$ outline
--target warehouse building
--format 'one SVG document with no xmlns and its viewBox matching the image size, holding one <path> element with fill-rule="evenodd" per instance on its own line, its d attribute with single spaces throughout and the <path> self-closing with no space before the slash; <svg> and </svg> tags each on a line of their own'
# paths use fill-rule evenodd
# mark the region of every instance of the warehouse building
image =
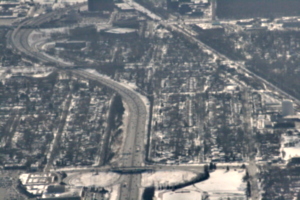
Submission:
<svg viewBox="0 0 300 200">
<path fill-rule="evenodd" d="M 110 0 L 88 0 L 88 9 L 90 12 L 105 11 L 112 11 L 114 8 L 114 1 Z"/>
</svg>

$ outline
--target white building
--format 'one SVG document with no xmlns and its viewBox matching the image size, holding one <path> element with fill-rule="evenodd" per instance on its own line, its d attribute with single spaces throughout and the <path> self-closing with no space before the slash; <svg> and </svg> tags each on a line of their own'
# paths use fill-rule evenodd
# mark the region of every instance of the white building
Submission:
<svg viewBox="0 0 300 200">
<path fill-rule="evenodd" d="M 282 114 L 283 116 L 294 115 L 294 111 L 293 102 L 292 100 L 286 100 L 282 101 Z"/>
</svg>

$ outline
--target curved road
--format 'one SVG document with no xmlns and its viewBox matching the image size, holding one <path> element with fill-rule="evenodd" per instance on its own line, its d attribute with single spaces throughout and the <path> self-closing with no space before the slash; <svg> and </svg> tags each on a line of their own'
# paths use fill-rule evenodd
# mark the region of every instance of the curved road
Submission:
<svg viewBox="0 0 300 200">
<path fill-rule="evenodd" d="M 147 115 L 146 107 L 140 97 L 136 92 L 129 89 L 117 82 L 97 74 L 82 70 L 71 70 L 72 72 L 89 79 L 97 81 L 113 89 L 119 93 L 128 106 L 130 114 L 129 121 L 126 133 L 126 138 L 123 153 L 127 153 L 126 160 L 122 160 L 122 165 L 125 167 L 143 166 L 144 137 L 145 134 Z M 13 47 L 24 54 L 38 59 L 43 62 L 51 62 L 62 67 L 72 67 L 72 65 L 57 60 L 57 59 L 42 53 L 38 50 L 28 44 L 28 38 L 33 29 L 24 29 L 21 27 L 37 27 L 46 22 L 51 18 L 58 17 L 66 12 L 69 8 L 66 9 L 57 11 L 34 18 L 28 19 L 21 23 L 10 35 L 9 42 Z M 251 75 L 261 81 L 274 90 L 283 94 L 288 98 L 293 99 L 295 103 L 300 104 L 299 100 L 283 91 L 268 81 L 247 69 L 243 63 L 231 61 L 229 58 L 210 47 L 199 40 L 192 35 L 187 28 L 181 28 L 175 25 L 170 24 L 163 20 L 158 16 L 131 0 L 124 0 L 132 5 L 135 9 L 147 15 L 154 20 L 159 21 L 161 25 L 167 28 L 180 33 L 184 36 L 190 39 L 190 41 L 198 45 L 200 48 L 208 50 L 219 57 L 223 61 L 227 61 L 234 62 L 238 69 Z M 119 199 L 124 200 L 135 200 L 139 199 L 139 187 L 141 176 L 138 174 L 124 176 L 120 191 L 120 195 Z M 259 197 L 252 196 L 255 199 L 259 199 Z"/>
<path fill-rule="evenodd" d="M 87 70 L 69 70 L 78 75 L 89 79 L 97 81 L 118 92 L 126 103 L 129 109 L 129 117 L 123 153 L 127 154 L 126 158 L 121 163 L 123 167 L 136 167 L 143 166 L 144 157 L 142 153 L 144 152 L 144 136 L 146 131 L 147 111 L 146 107 L 139 94 L 133 90 L 129 89 L 120 83 L 98 74 Z M 33 57 L 43 62 L 50 62 L 62 67 L 72 67 L 72 65 L 58 60 L 55 58 L 41 52 L 35 47 L 29 46 L 28 39 L 34 28 L 38 27 L 42 24 L 49 21 L 49 19 L 63 15 L 67 11 L 73 8 L 55 11 L 35 18 L 29 18 L 22 22 L 10 35 L 8 42 L 13 48 L 28 56 Z M 124 176 L 120 190 L 119 200 L 135 200 L 139 199 L 139 187 L 141 178 L 140 174 L 133 174 Z M 74 7 L 83 6 L 79 4 Z"/>
</svg>

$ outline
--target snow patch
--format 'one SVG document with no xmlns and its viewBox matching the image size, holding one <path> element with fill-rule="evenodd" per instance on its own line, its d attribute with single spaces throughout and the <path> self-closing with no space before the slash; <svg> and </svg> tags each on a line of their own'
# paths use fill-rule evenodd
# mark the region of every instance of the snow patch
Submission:
<svg viewBox="0 0 300 200">
<path fill-rule="evenodd" d="M 120 189 L 120 185 L 114 185 L 112 188 L 111 192 L 110 193 L 110 200 L 118 200 L 119 198 L 118 199 L 119 195 L 118 194 Z"/>
<path fill-rule="evenodd" d="M 246 183 L 242 181 L 244 174 L 245 176 L 245 171 L 241 169 L 234 170 L 230 169 L 229 171 L 223 170 L 217 170 L 210 173 L 210 178 L 202 182 L 174 191 L 165 191 L 160 190 L 155 192 L 155 198 L 158 200 L 195 200 L 208 199 L 212 200 L 233 199 L 246 200 L 247 198 L 245 194 L 246 187 Z"/>
<path fill-rule="evenodd" d="M 48 72 L 36 74 L 32 75 L 32 77 L 36 78 L 40 78 L 49 76 L 52 72 L 53 71 L 49 72 Z"/>
<path fill-rule="evenodd" d="M 228 171 L 224 170 L 217 170 L 213 172 L 210 173 L 210 177 L 208 180 L 195 184 L 195 187 L 201 189 L 199 190 L 205 191 L 209 193 L 224 193 L 241 194 L 245 194 L 246 187 L 246 183 L 243 183 L 242 181 L 245 174 L 245 170 L 241 169 L 235 170 L 232 169 Z"/>
<path fill-rule="evenodd" d="M 196 178 L 197 176 L 197 174 L 192 172 L 182 171 L 157 171 L 159 172 L 151 173 L 144 173 L 142 176 L 141 186 L 146 187 L 154 186 L 158 188 L 164 186 L 170 186 L 188 182 Z"/>
<path fill-rule="evenodd" d="M 91 172 L 87 173 L 82 173 L 76 174 L 66 178 L 65 182 L 66 182 L 70 185 L 75 186 L 79 186 L 84 187 L 84 186 L 88 187 L 89 186 L 95 186 L 106 187 L 114 184 L 120 177 L 120 175 L 116 173 L 112 173 L 110 172 L 106 173 L 102 172 L 97 173 L 93 172 L 94 173 Z"/>
<path fill-rule="evenodd" d="M 168 191 L 159 191 L 155 192 L 156 199 L 159 200 L 202 200 L 202 193 L 199 191 L 181 190 L 179 190 L 177 191 L 172 192 Z"/>
</svg>

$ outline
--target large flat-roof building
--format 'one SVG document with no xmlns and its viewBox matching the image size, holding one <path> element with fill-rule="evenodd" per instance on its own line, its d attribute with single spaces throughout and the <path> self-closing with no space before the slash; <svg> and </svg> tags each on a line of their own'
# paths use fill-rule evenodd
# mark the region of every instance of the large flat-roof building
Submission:
<svg viewBox="0 0 300 200">
<path fill-rule="evenodd" d="M 88 0 L 88 9 L 90 12 L 105 11 L 112 11 L 114 8 L 114 1 L 112 0 Z"/>
<path fill-rule="evenodd" d="M 35 196 L 39 196 L 42 195 L 44 189 L 50 184 L 56 183 L 55 182 L 56 175 L 54 173 L 46 172 L 40 172 L 38 173 L 25 173 L 20 175 L 19 178 L 21 185 L 19 185 L 29 193 Z"/>
<path fill-rule="evenodd" d="M 286 16 L 297 16 L 299 13 L 300 0 L 217 0 L 216 14 L 219 19 L 236 19 L 259 18 L 274 18 Z"/>
<path fill-rule="evenodd" d="M 79 188 L 66 186 L 62 185 L 48 185 L 45 189 L 42 196 L 37 200 L 82 200 L 83 194 L 83 188 Z"/>
<path fill-rule="evenodd" d="M 178 10 L 179 4 L 179 0 L 167 0 L 167 9 L 170 10 Z"/>
<path fill-rule="evenodd" d="M 286 100 L 282 101 L 282 114 L 283 116 L 294 115 L 294 112 L 293 101 L 289 100 Z"/>
</svg>

